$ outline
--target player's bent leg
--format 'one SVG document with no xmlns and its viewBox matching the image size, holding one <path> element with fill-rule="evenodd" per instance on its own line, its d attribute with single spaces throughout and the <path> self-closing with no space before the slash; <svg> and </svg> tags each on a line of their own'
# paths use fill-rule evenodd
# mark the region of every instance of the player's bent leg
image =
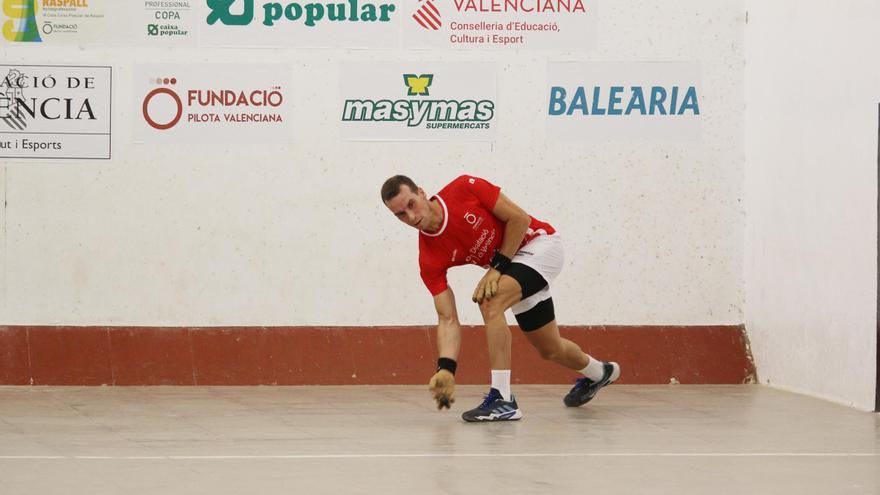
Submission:
<svg viewBox="0 0 880 495">
<path fill-rule="evenodd" d="M 588 355 L 583 352 L 578 345 L 567 339 L 562 338 L 555 320 L 551 321 L 535 329 L 523 328 L 525 336 L 540 354 L 542 358 L 559 364 L 573 370 L 580 370 L 587 366 L 589 359 Z M 517 315 L 518 321 L 521 316 Z"/>
<path fill-rule="evenodd" d="M 481 302 L 480 308 L 485 324 L 491 369 L 493 370 L 493 385 L 479 406 L 462 414 L 462 419 L 468 422 L 509 421 L 522 419 L 523 414 L 509 388 L 511 361 L 511 338 L 510 331 L 504 316 L 504 311 L 520 300 L 521 288 L 517 281 L 503 274 L 499 281 L 498 292 L 492 297 Z M 496 373 L 505 373 L 505 379 L 500 378 L 496 389 Z"/>
<path fill-rule="evenodd" d="M 510 331 L 504 316 L 504 311 L 518 301 L 520 292 L 518 283 L 510 277 L 502 276 L 499 281 L 498 292 L 492 297 L 484 300 L 479 304 L 485 325 L 489 354 L 490 365 L 493 370 L 511 370 L 511 338 Z"/>
<path fill-rule="evenodd" d="M 500 317 L 503 318 L 503 313 L 512 306 L 521 300 L 522 292 L 521 286 L 517 280 L 507 275 L 502 275 L 499 280 L 498 285 L 498 292 L 492 297 L 488 299 L 484 299 L 479 306 L 485 323 L 487 323 L 492 320 L 496 320 Z"/>
<path fill-rule="evenodd" d="M 531 309 L 515 315 L 529 342 L 538 350 L 542 357 L 590 376 L 585 376 L 577 380 L 575 385 L 564 398 L 565 405 L 571 407 L 581 406 L 593 399 L 600 389 L 616 381 L 620 374 L 619 364 L 612 362 L 601 362 L 584 353 L 577 344 L 567 339 L 562 338 L 559 332 L 552 306 L 552 298 L 548 299 L 537 304 Z"/>
</svg>

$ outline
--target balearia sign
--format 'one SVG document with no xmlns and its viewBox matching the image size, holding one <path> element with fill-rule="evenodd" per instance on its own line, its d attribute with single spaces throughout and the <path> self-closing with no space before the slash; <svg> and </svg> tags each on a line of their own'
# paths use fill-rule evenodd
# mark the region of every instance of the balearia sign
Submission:
<svg viewBox="0 0 880 495">
<path fill-rule="evenodd" d="M 549 138 L 554 139 L 587 141 L 592 140 L 650 140 L 673 141 L 701 139 L 704 105 L 699 63 L 693 62 L 606 62 L 572 63 L 563 62 L 548 64 L 547 109 L 547 129 Z"/>
</svg>

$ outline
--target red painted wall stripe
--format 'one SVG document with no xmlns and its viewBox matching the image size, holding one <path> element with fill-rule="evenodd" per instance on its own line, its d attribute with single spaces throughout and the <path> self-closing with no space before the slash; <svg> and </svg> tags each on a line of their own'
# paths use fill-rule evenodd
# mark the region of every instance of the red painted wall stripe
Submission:
<svg viewBox="0 0 880 495">
<path fill-rule="evenodd" d="M 349 384 L 424 384 L 433 372 L 436 359 L 434 327 L 229 327 L 217 328 L 0 326 L 0 385 L 326 385 Z M 743 326 L 602 326 L 598 327 L 563 327 L 560 332 L 599 359 L 619 361 L 624 371 L 619 383 L 640 384 L 667 384 L 673 379 L 684 384 L 733 384 L 754 382 L 755 372 Z M 513 383 L 570 383 L 578 374 L 541 359 L 517 328 L 513 328 Z M 483 327 L 465 327 L 457 381 L 463 384 L 488 384 L 489 369 Z"/>
</svg>

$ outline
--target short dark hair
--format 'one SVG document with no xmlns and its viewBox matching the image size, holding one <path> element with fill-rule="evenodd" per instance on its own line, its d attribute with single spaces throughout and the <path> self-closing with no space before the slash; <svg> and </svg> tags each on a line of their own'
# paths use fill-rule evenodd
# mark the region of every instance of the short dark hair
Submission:
<svg viewBox="0 0 880 495">
<path fill-rule="evenodd" d="M 418 186 L 408 177 L 403 175 L 395 175 L 385 181 L 381 189 L 381 195 L 383 202 L 386 202 L 398 195 L 400 191 L 401 186 L 406 185 L 412 192 L 416 192 L 418 190 Z"/>
</svg>

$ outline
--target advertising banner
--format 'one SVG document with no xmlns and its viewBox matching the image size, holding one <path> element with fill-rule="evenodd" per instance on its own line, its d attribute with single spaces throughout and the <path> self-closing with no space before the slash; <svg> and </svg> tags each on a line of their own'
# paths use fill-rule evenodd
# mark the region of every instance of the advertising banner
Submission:
<svg viewBox="0 0 880 495">
<path fill-rule="evenodd" d="M 2 64 L 0 68 L 0 152 L 0 158 L 53 159 L 109 159 L 111 155 L 111 119 L 112 71 L 109 67 L 14 65 Z"/>
<path fill-rule="evenodd" d="M 134 136 L 136 142 L 173 142 L 177 143 L 198 142 L 232 144 L 287 142 L 292 138 L 290 128 L 291 110 L 288 96 L 291 89 L 291 66 L 283 64 L 144 64 L 135 67 L 134 108 Z"/>
<path fill-rule="evenodd" d="M 197 35 L 196 31 L 199 20 L 198 2 L 204 0 L 124 0 L 128 2 L 137 2 L 121 15 L 129 22 L 129 28 L 126 35 L 119 36 L 123 43 L 146 46 L 177 46 L 194 48 L 197 43 Z"/>
<path fill-rule="evenodd" d="M 548 69 L 546 120 L 547 139 L 578 140 L 699 140 L 701 136 L 701 121 L 704 108 L 699 64 L 687 62 L 658 62 L 630 63 L 599 62 L 595 63 L 551 63 Z"/>
<path fill-rule="evenodd" d="M 119 7 L 118 0 L 2 0 L 3 7 L 0 11 L 0 21 L 2 21 L 2 38 L 5 43 L 17 44 L 22 43 L 46 43 L 56 45 L 73 45 L 85 43 L 114 43 L 119 19 L 112 19 L 111 10 Z"/>
<path fill-rule="evenodd" d="M 244 46 L 306 47 L 399 48 L 399 19 L 401 15 L 396 0 L 359 0 L 291 1 L 267 2 L 260 0 L 201 0 L 203 13 L 199 17 L 199 43 L 204 46 L 221 46 L 225 47 Z"/>
<path fill-rule="evenodd" d="M 341 89 L 340 118 L 343 138 L 350 140 L 474 141 L 492 141 L 495 135 L 497 106 L 496 67 L 490 63 L 407 63 L 403 62 L 369 63 L 354 62 L 341 65 Z"/>
<path fill-rule="evenodd" d="M 401 6 L 403 41 L 403 48 L 506 49 L 527 49 L 569 51 L 587 51 L 595 45 L 596 25 L 595 0 L 413 0 Z"/>
</svg>

